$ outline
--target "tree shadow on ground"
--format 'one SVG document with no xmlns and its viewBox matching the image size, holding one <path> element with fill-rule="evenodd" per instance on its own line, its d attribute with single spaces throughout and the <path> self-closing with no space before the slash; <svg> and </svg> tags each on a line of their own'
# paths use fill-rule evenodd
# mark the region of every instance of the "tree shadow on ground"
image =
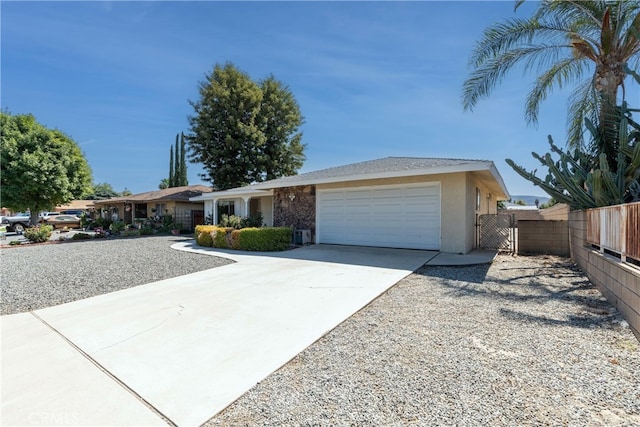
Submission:
<svg viewBox="0 0 640 427">
<path fill-rule="evenodd" d="M 447 295 L 472 298 L 483 298 L 495 301 L 496 305 L 515 303 L 532 303 L 531 311 L 500 307 L 498 311 L 503 317 L 524 323 L 536 323 L 555 326 L 570 326 L 582 328 L 611 327 L 623 320 L 621 313 L 611 305 L 573 262 L 568 259 L 543 259 L 539 266 L 510 267 L 498 264 L 452 267 L 440 267 L 424 266 L 415 273 L 430 279 L 446 290 Z M 556 303 L 549 315 L 540 314 L 541 307 L 550 302 L 560 302 L 561 310 Z"/>
</svg>

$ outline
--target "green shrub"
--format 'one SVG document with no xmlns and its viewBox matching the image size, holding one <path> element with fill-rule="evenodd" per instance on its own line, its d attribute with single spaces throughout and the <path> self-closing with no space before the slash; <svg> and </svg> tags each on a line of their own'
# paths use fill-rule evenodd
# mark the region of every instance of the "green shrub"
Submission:
<svg viewBox="0 0 640 427">
<path fill-rule="evenodd" d="M 142 235 L 150 235 L 154 233 L 153 227 L 149 224 L 144 224 L 139 231 L 139 234 Z"/>
<path fill-rule="evenodd" d="M 113 234 L 117 234 L 122 232 L 126 229 L 126 224 L 122 221 L 117 221 L 110 224 L 109 229 Z"/>
<path fill-rule="evenodd" d="M 135 229 L 128 229 L 121 232 L 121 236 L 126 237 L 128 237 L 139 236 L 140 234 L 139 230 Z"/>
<path fill-rule="evenodd" d="M 252 215 L 245 217 L 241 219 L 242 228 L 258 228 L 262 227 L 263 223 L 263 218 L 262 213 L 258 212 L 256 215 Z"/>
<path fill-rule="evenodd" d="M 247 228 L 239 230 L 238 237 L 238 245 L 239 249 L 249 251 L 281 251 L 289 248 L 291 240 L 291 229 L 284 227 L 269 227 L 265 228 Z"/>
<path fill-rule="evenodd" d="M 37 243 L 44 242 L 48 241 L 51 236 L 53 228 L 49 225 L 40 225 L 38 226 L 29 228 L 24 230 L 24 237 L 33 243 Z"/>
<path fill-rule="evenodd" d="M 208 247 L 213 247 L 213 240 L 210 234 L 218 228 L 216 226 L 208 225 L 197 225 L 195 231 L 195 235 L 196 243 L 201 246 Z"/>
<path fill-rule="evenodd" d="M 221 227 L 228 228 L 239 229 L 243 227 L 243 218 L 239 217 L 240 216 L 233 215 L 229 216 L 225 214 L 223 214 L 219 225 Z"/>
<path fill-rule="evenodd" d="M 9 244 L 9 245 L 13 246 L 16 245 L 21 245 L 21 241 L 15 240 L 14 241 L 10 241 Z"/>
<path fill-rule="evenodd" d="M 291 241 L 291 229 L 286 227 L 248 228 L 244 228 L 239 230 L 229 227 L 226 228 L 208 225 L 198 225 L 195 232 L 196 243 L 201 246 L 228 249 L 236 249 L 250 251 L 279 251 L 288 249 Z"/>
<path fill-rule="evenodd" d="M 227 238 L 229 245 L 232 249 L 236 249 L 236 250 L 240 248 L 239 243 L 239 235 L 241 231 L 242 230 L 233 230 L 229 233 L 227 233 Z"/>
<path fill-rule="evenodd" d="M 226 249 L 231 247 L 230 241 L 231 240 L 227 238 L 227 234 L 231 234 L 231 232 L 235 229 L 231 228 L 225 228 L 219 227 L 212 233 L 213 243 L 213 247 Z"/>
<path fill-rule="evenodd" d="M 72 236 L 72 240 L 85 240 L 90 239 L 93 237 L 89 234 L 85 233 L 77 233 Z"/>
<path fill-rule="evenodd" d="M 110 229 L 110 226 L 112 222 L 111 220 L 106 218 L 99 217 L 94 220 L 92 224 L 92 228 L 100 227 L 104 229 L 105 230 Z"/>
</svg>

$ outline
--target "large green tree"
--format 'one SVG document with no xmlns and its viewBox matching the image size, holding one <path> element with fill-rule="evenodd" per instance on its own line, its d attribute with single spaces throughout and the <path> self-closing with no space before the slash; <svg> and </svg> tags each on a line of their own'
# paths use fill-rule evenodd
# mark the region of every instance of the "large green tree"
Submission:
<svg viewBox="0 0 640 427">
<path fill-rule="evenodd" d="M 0 159 L 1 171 L 0 182 L 2 205 L 14 210 L 30 210 L 32 223 L 37 221 L 38 213 L 43 210 L 48 210 L 58 205 L 63 204 L 90 192 L 92 179 L 91 170 L 79 146 L 69 137 L 57 129 L 49 129 L 37 122 L 33 115 L 13 115 L 4 112 L 0 114 L 1 135 L 0 146 Z"/>
<path fill-rule="evenodd" d="M 228 63 L 223 66 L 217 64 L 199 85 L 200 100 L 190 102 L 195 114 L 189 116 L 190 132 L 187 137 L 191 161 L 202 163 L 208 174 L 200 177 L 210 182 L 219 190 L 242 186 L 250 183 L 295 174 L 304 161 L 304 146 L 301 142 L 301 134 L 298 130 L 303 121 L 299 106 L 288 88 L 271 76 L 258 83 L 252 81 L 249 75 L 236 68 L 233 64 Z"/>
<path fill-rule="evenodd" d="M 511 19 L 487 28 L 482 39 L 477 43 L 470 60 L 473 70 L 463 87 L 463 105 L 466 110 L 472 110 L 480 99 L 488 96 L 493 89 L 509 71 L 521 67 L 527 72 L 537 72 L 536 80 L 526 99 L 525 115 L 527 122 L 536 124 L 540 105 L 555 88 L 561 89 L 572 84 L 574 88 L 569 100 L 569 113 L 568 117 L 569 133 L 568 143 L 571 148 L 585 148 L 597 156 L 602 153 L 606 154 L 612 168 L 616 167 L 615 161 L 617 154 L 617 134 L 620 118 L 616 111 L 620 89 L 624 87 L 625 76 L 624 67 L 626 63 L 635 68 L 640 60 L 640 42 L 638 36 L 640 29 L 640 3 L 636 0 L 600 0 L 594 1 L 572 0 L 542 0 L 533 16 L 527 19 Z M 599 124 L 600 134 L 593 137 L 591 146 L 584 147 L 582 137 L 587 119 Z"/>
<path fill-rule="evenodd" d="M 295 175 L 302 166 L 305 159 L 304 151 L 305 146 L 302 142 L 302 133 L 298 130 L 303 123 L 301 112 L 293 94 L 288 87 L 271 75 L 259 83 L 263 95 L 257 120 L 260 128 L 265 137 L 265 142 L 259 159 L 259 168 L 262 174 L 261 179 L 269 180 L 285 176 Z"/>
<path fill-rule="evenodd" d="M 84 195 L 83 198 L 87 200 L 103 200 L 118 197 L 122 194 L 114 190 L 111 184 L 105 182 L 105 183 L 94 184 L 88 194 Z"/>
</svg>

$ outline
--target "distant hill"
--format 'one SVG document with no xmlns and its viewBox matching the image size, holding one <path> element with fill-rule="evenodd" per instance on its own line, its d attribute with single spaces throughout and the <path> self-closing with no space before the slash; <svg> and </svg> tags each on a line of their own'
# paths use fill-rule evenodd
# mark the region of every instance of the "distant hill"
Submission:
<svg viewBox="0 0 640 427">
<path fill-rule="evenodd" d="M 521 200 L 525 202 L 527 206 L 535 206 L 535 200 L 538 200 L 540 205 L 547 203 L 550 199 L 550 197 L 535 196 L 523 195 L 511 195 L 512 201 L 514 202 L 518 200 Z"/>
</svg>

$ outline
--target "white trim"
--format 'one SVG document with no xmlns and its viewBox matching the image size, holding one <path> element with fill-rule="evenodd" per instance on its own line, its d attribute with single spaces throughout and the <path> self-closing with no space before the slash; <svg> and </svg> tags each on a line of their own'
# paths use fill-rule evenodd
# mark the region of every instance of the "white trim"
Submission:
<svg viewBox="0 0 640 427">
<path fill-rule="evenodd" d="M 245 187 L 240 187 L 232 189 L 201 194 L 200 196 L 196 196 L 189 199 L 191 201 L 215 200 L 224 199 L 260 197 L 263 196 L 273 196 L 273 190 L 263 190 Z"/>
</svg>

